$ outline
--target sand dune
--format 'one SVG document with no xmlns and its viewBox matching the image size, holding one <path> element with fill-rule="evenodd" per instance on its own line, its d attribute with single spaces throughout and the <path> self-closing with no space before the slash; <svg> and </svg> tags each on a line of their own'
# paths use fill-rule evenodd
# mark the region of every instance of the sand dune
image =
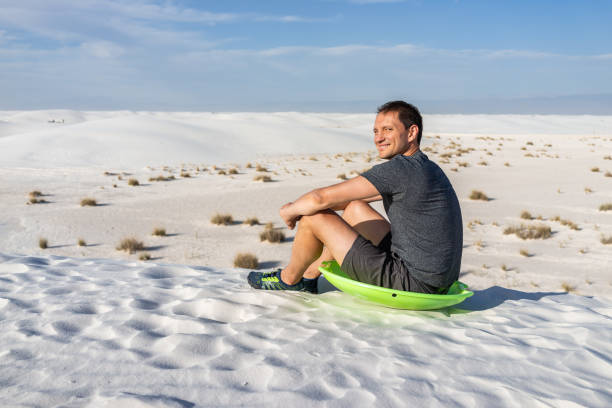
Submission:
<svg viewBox="0 0 612 408">
<path fill-rule="evenodd" d="M 612 117 L 519 115 L 427 115 L 422 149 L 447 172 L 459 196 L 464 222 L 464 248 L 461 278 L 476 294 L 457 308 L 434 312 L 395 311 L 362 302 L 320 283 L 328 292 L 318 295 L 255 292 L 246 286 L 245 271 L 231 267 L 236 252 L 253 252 L 263 269 L 285 265 L 289 256 L 294 232 L 284 229 L 277 208 L 308 190 L 354 176 L 379 162 L 371 150 L 372 114 L 102 112 L 36 111 L 0 113 L 0 323 L 3 329 L 0 352 L 0 406 L 280 406 L 606 406 L 610 400 L 612 283 L 612 209 L 612 142 Z M 522 239 L 507 231 L 522 225 L 550 229 L 544 239 Z M 259 234 L 270 221 L 288 237 L 283 243 L 260 242 Z M 121 239 L 130 235 L 142 241 L 145 249 L 131 254 L 115 249 Z M 234 222 L 224 227 L 209 222 L 216 212 L 232 214 Z M 39 190 L 44 203 L 31 203 L 30 191 Z M 490 197 L 487 201 L 469 199 L 474 189 Z M 80 207 L 84 197 L 96 199 L 96 207 Z M 253 182 L 257 173 L 269 176 L 273 182 Z M 158 226 L 168 231 L 165 237 L 151 235 Z M 243 221 L 256 216 L 261 225 L 248 226 Z M 144 251 L 153 258 L 148 262 L 137 261 Z M 48 239 L 48 248 L 39 248 L 39 238 Z M 161 175 L 169 181 L 151 181 Z M 268 170 L 258 173 L 257 163 Z"/>
<path fill-rule="evenodd" d="M 444 406 L 605 406 L 612 397 L 608 388 L 612 342 L 610 326 L 612 303 L 558 292 L 526 292 L 495 287 L 481 291 L 456 308 L 435 312 L 404 312 L 371 305 L 335 290 L 318 295 L 255 292 L 248 287 L 242 270 L 47 256 L 0 256 L 2 338 L 0 402 L 5 406 L 144 406 L 167 407 L 211 406 L 400 406 L 415 405 Z"/>
</svg>

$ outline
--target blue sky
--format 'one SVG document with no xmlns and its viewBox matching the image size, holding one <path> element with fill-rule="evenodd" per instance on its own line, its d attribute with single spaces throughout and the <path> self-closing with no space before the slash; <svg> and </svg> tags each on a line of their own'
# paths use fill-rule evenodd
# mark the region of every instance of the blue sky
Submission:
<svg viewBox="0 0 612 408">
<path fill-rule="evenodd" d="M 612 1 L 510 1 L 418 0 L 395 1 L 373 0 L 249 1 L 141 0 L 0 0 L 0 109 L 70 108 L 75 109 L 251 110 L 370 111 L 386 100 L 400 98 L 417 103 L 431 112 L 612 113 Z"/>
</svg>

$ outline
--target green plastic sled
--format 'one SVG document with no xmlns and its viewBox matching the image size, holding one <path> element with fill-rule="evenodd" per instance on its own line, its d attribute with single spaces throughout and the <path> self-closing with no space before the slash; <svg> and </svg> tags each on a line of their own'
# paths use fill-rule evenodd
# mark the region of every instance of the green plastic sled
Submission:
<svg viewBox="0 0 612 408">
<path fill-rule="evenodd" d="M 447 294 L 429 294 L 403 291 L 381 287 L 353 280 L 342 270 L 336 261 L 324 262 L 319 269 L 330 283 L 340 290 L 360 298 L 370 301 L 378 303 L 391 308 L 414 310 L 431 310 L 443 308 L 457 304 L 474 294 L 467 290 L 468 286 L 461 282 L 457 281 L 452 284 L 449 289 Z"/>
</svg>

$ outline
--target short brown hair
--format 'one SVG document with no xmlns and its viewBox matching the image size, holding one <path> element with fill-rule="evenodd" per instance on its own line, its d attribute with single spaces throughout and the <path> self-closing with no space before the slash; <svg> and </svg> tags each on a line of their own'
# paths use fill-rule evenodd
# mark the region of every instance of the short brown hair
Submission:
<svg viewBox="0 0 612 408">
<path fill-rule="evenodd" d="M 417 141 L 419 145 L 422 137 L 423 126 L 422 125 L 422 117 L 418 109 L 413 105 L 400 100 L 396 101 L 390 101 L 378 107 L 377 113 L 398 112 L 399 119 L 407 130 L 412 125 L 416 125 L 419 130 L 417 138 Z"/>
</svg>

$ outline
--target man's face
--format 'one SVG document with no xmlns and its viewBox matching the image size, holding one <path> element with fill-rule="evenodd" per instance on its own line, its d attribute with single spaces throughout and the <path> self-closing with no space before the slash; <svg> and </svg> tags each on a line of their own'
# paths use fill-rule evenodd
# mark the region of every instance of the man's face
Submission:
<svg viewBox="0 0 612 408">
<path fill-rule="evenodd" d="M 403 154 L 409 150 L 411 146 L 410 141 L 415 139 L 410 137 L 412 132 L 404 127 L 403 123 L 399 119 L 399 112 L 387 112 L 385 113 L 379 113 L 376 117 L 374 128 L 374 141 L 380 158 L 385 159 L 389 159 L 399 154 Z"/>
</svg>

